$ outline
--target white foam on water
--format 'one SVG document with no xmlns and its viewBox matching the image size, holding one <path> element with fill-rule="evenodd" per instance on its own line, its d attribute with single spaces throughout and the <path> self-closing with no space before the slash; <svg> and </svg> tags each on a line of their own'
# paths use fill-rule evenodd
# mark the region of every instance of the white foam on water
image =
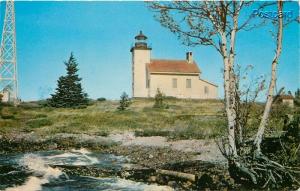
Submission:
<svg viewBox="0 0 300 191">
<path fill-rule="evenodd" d="M 38 155 L 32 154 L 26 154 L 21 160 L 20 158 L 19 165 L 20 165 L 26 168 L 34 173 L 34 175 L 38 175 L 39 177 L 34 176 L 30 176 L 26 182 L 22 185 L 21 186 L 17 186 L 10 188 L 8 188 L 4 191 L 38 191 L 42 189 L 42 185 L 48 183 L 51 179 L 55 179 L 62 175 L 63 173 L 62 171 L 57 168 L 53 168 L 46 164 L 44 160 Z"/>
<path fill-rule="evenodd" d="M 84 148 L 83 148 L 76 150 L 77 149 L 70 150 L 75 153 L 79 153 L 89 160 L 91 164 L 96 164 L 100 162 L 97 158 L 89 156 L 87 155 L 90 154 L 91 154 L 91 152 Z"/>
<path fill-rule="evenodd" d="M 72 149 L 71 151 L 76 153 L 87 154 L 91 154 L 91 152 L 84 148 L 79 148 L 81 149 Z"/>
<path fill-rule="evenodd" d="M 11 188 L 8 188 L 4 191 L 38 191 L 42 189 L 42 186 L 40 185 L 47 183 L 47 181 L 43 179 L 38 178 L 33 176 L 31 176 L 24 184 L 24 185 L 19 186 Z"/>
<path fill-rule="evenodd" d="M 129 189 L 133 191 L 137 190 L 150 191 L 174 191 L 174 189 L 168 186 L 164 186 L 154 185 L 156 184 L 151 185 L 139 182 L 123 179 L 116 179 L 118 180 L 111 182 L 112 178 L 95 178 L 96 179 L 106 180 L 107 179 L 107 184 L 109 184 L 111 188 L 111 190 L 119 190 L 124 189 L 128 190 Z M 94 177 L 89 177 L 92 178 Z"/>
<path fill-rule="evenodd" d="M 20 166 L 22 166 L 32 172 L 34 172 L 32 176 L 28 177 L 27 181 L 22 185 L 8 188 L 4 191 L 42 191 L 42 185 L 49 183 L 52 179 L 56 179 L 65 174 L 59 169 L 50 167 L 49 164 L 58 165 L 62 164 L 75 165 L 86 165 L 97 164 L 101 162 L 95 157 L 90 156 L 92 153 L 85 149 L 79 149 L 77 150 L 73 150 L 60 154 L 52 155 L 44 156 L 46 155 L 41 156 L 36 154 L 26 154 L 18 161 Z M 111 188 L 110 190 L 122 190 L 122 189 L 134 191 L 141 191 L 139 190 L 148 191 L 173 191 L 172 187 L 165 186 L 151 185 L 139 182 L 135 182 L 130 180 L 115 178 L 103 178 L 87 177 L 97 180 L 103 184 L 104 180 L 104 184 Z M 121 158 L 116 156 L 115 160 L 120 160 L 124 158 Z"/>
<path fill-rule="evenodd" d="M 92 157 L 88 155 L 92 153 L 91 152 L 83 148 L 77 150 L 75 149 L 73 149 L 69 152 L 68 152 L 61 154 L 50 156 L 45 156 L 43 157 L 45 161 L 47 161 L 48 164 L 63 165 L 67 165 L 82 166 L 91 165 L 100 163 L 100 162 L 96 157 Z"/>
</svg>

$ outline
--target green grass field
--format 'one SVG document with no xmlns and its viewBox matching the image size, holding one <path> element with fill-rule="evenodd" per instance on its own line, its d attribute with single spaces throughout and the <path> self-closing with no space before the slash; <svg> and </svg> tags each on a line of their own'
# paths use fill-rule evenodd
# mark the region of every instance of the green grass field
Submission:
<svg viewBox="0 0 300 191">
<path fill-rule="evenodd" d="M 8 134 L 24 132 L 35 132 L 41 135 L 48 135 L 58 133 L 83 133 L 93 135 L 101 135 L 105 136 L 113 132 L 133 131 L 140 136 L 166 136 L 171 139 L 208 138 L 214 138 L 226 134 L 226 122 L 223 103 L 218 100 L 187 100 L 169 99 L 165 102 L 169 105 L 169 109 L 157 109 L 153 108 L 154 100 L 148 99 L 135 99 L 127 111 L 118 111 L 117 108 L 119 104 L 118 101 L 94 101 L 91 105 L 84 109 L 68 109 L 44 107 L 35 102 L 23 103 L 17 107 L 7 106 L 2 109 L 2 118 L 0 118 L 0 134 Z M 258 125 L 261 106 L 257 106 L 251 117 L 249 127 L 253 126 L 253 130 Z M 275 121 L 276 126 L 282 121 Z M 281 129 L 276 127 L 275 132 Z M 274 119 L 278 119 L 277 115 Z M 249 129 L 246 131 L 251 132 Z"/>
</svg>

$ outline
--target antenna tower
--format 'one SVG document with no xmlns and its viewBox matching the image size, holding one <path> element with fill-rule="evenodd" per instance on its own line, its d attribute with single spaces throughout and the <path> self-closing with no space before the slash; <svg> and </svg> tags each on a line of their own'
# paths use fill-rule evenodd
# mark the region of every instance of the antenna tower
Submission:
<svg viewBox="0 0 300 191">
<path fill-rule="evenodd" d="M 2 38 L 1 42 L 0 57 L 0 93 L 6 95 L 6 100 L 2 100 L 4 101 L 17 103 L 18 99 L 18 90 L 17 69 L 16 40 L 15 21 L 15 17 L 14 0 L 7 0 L 6 3 L 5 15 L 3 25 Z"/>
</svg>

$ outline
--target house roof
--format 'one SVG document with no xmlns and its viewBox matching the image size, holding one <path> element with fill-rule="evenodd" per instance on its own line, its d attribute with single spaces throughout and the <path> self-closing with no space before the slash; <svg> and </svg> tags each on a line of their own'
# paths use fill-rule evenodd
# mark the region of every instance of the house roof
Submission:
<svg viewBox="0 0 300 191">
<path fill-rule="evenodd" d="M 200 80 L 213 86 L 217 87 L 219 86 L 215 84 L 200 78 L 199 80 Z"/>
<path fill-rule="evenodd" d="M 182 74 L 191 73 L 197 74 L 201 73 L 200 69 L 199 68 L 196 63 L 197 62 L 189 63 L 188 64 L 187 60 L 166 60 L 158 59 L 154 59 L 148 64 L 147 65 L 148 71 L 151 73 L 184 73 Z"/>
</svg>

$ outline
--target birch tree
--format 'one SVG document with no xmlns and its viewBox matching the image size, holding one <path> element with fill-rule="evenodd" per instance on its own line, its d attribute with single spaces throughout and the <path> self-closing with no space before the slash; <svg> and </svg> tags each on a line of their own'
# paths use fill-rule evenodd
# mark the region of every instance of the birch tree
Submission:
<svg viewBox="0 0 300 191">
<path fill-rule="evenodd" d="M 236 1 L 203 2 L 195 1 L 178 1 L 174 2 L 156 3 L 151 3 L 150 6 L 156 13 L 156 18 L 163 26 L 168 28 L 172 32 L 178 35 L 185 45 L 191 46 L 202 45 L 214 47 L 220 55 L 222 57 L 224 70 L 223 74 L 224 80 L 224 86 L 225 108 L 228 125 L 228 140 L 229 144 L 228 155 L 235 157 L 237 157 L 236 138 L 237 131 L 242 131 L 236 120 L 237 116 L 235 108 L 236 104 L 236 78 L 234 70 L 235 64 L 235 58 L 236 52 L 235 47 L 237 34 L 242 30 L 250 30 L 263 24 L 264 20 L 262 22 L 254 24 L 250 24 L 254 18 L 252 14 L 240 24 L 239 20 L 240 14 L 243 9 L 252 5 L 252 2 Z M 257 11 L 261 10 L 265 7 L 275 3 L 271 2 L 269 3 L 264 3 L 258 6 Z"/>
<path fill-rule="evenodd" d="M 214 47 L 222 57 L 224 69 L 224 78 L 225 108 L 228 121 L 228 134 L 229 146 L 228 155 L 237 156 L 236 143 L 235 145 L 236 114 L 234 109 L 235 99 L 235 78 L 234 71 L 235 49 L 235 44 L 237 32 L 247 27 L 246 22 L 240 26 L 238 24 L 238 19 L 240 12 L 244 6 L 247 6 L 251 3 L 241 2 L 222 2 L 224 1 L 216 2 L 200 2 L 178 1 L 180 2 L 153 3 L 150 5 L 152 9 L 158 12 L 157 17 L 156 17 L 162 25 L 168 28 L 180 38 L 187 46 L 204 45 Z"/>
<path fill-rule="evenodd" d="M 265 128 L 270 114 L 271 108 L 273 102 L 274 92 L 276 81 L 276 76 L 278 61 L 281 53 L 282 47 L 283 26 L 283 17 L 279 16 L 282 12 L 283 8 L 283 3 L 282 1 L 278 1 L 278 26 L 277 31 L 276 49 L 271 68 L 271 78 L 269 86 L 268 91 L 267 99 L 264 111 L 259 127 L 258 131 L 256 135 L 254 143 L 256 147 L 256 152 L 257 154 L 261 154 L 261 144 Z"/>
<path fill-rule="evenodd" d="M 281 165 L 262 156 L 260 147 L 271 108 L 276 80 L 276 70 L 282 47 L 282 34 L 283 26 L 282 11 L 283 1 L 273 2 L 268 2 L 238 1 L 213 1 L 209 2 L 203 1 L 176 1 L 174 2 L 150 2 L 149 7 L 156 13 L 155 18 L 165 27 L 177 35 L 180 40 L 187 46 L 196 46 L 201 45 L 213 47 L 221 56 L 223 63 L 223 67 L 225 110 L 227 118 L 228 138 L 227 136 L 228 147 L 223 149 L 220 148 L 222 152 L 227 158 L 231 169 L 235 169 L 235 173 L 248 179 L 255 184 L 262 183 L 268 185 L 270 182 L 276 184 L 276 180 L 282 180 L 283 174 L 287 173 L 294 180 L 293 176 Z M 273 21 L 277 27 L 277 35 L 276 52 L 272 64 L 271 80 L 269 86 L 267 99 L 264 112 L 254 141 L 253 142 L 254 153 L 256 153 L 254 157 L 245 156 L 241 156 L 238 151 L 237 145 L 242 141 L 242 134 L 243 128 L 240 124 L 236 109 L 240 101 L 237 94 L 237 76 L 234 71 L 235 67 L 236 45 L 237 36 L 240 31 L 244 30 L 249 31 L 265 24 L 266 20 L 262 18 L 259 22 L 255 22 L 254 15 L 241 19 L 242 11 L 254 5 L 258 13 L 268 6 L 278 5 L 277 11 L 278 17 Z M 253 166 L 258 168 L 259 165 L 268 166 L 270 169 L 262 169 L 267 172 L 253 170 Z M 272 172 L 277 173 L 279 178 L 273 178 Z M 264 180 L 260 182 L 259 178 Z"/>
</svg>

